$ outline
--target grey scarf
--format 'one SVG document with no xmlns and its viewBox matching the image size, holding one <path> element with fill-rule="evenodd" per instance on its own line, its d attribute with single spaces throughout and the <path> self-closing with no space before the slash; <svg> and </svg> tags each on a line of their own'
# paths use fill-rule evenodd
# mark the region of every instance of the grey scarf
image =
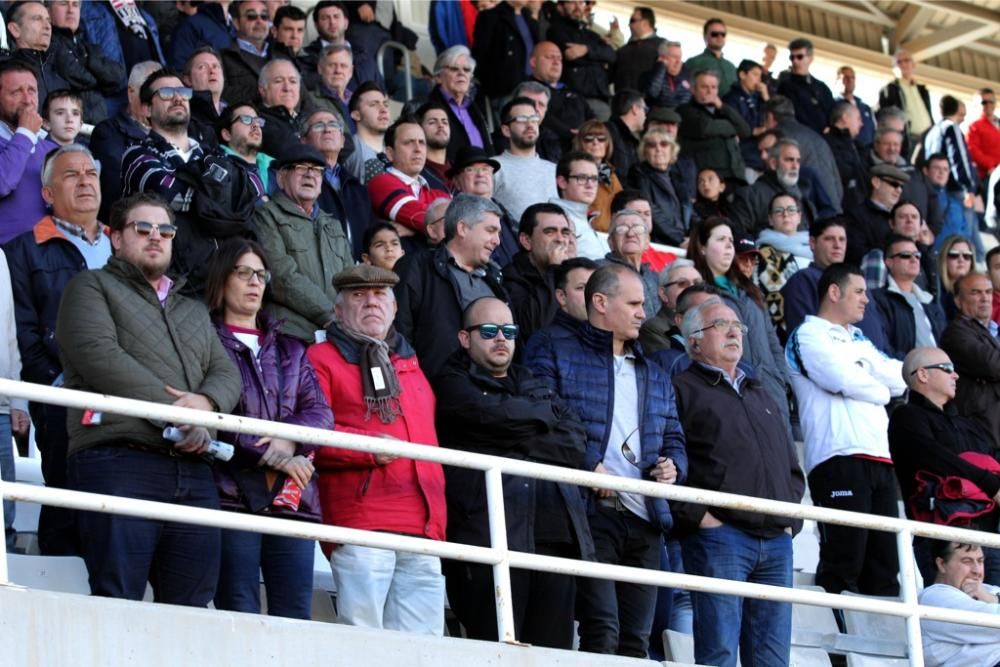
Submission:
<svg viewBox="0 0 1000 667">
<path fill-rule="evenodd" d="M 399 398 L 401 390 L 395 369 L 390 360 L 390 350 L 397 334 L 391 328 L 385 340 L 380 340 L 341 326 L 340 330 L 345 337 L 359 344 L 359 362 L 363 396 L 366 407 L 365 421 L 370 420 L 373 411 L 377 414 L 381 422 L 385 424 L 391 423 L 402 413 Z"/>
</svg>

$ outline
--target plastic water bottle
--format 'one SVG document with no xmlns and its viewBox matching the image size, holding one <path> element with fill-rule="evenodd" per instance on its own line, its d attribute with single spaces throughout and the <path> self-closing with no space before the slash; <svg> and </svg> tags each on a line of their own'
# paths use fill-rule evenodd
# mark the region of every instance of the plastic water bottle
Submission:
<svg viewBox="0 0 1000 667">
<path fill-rule="evenodd" d="M 233 457 L 235 449 L 233 445 L 225 442 L 214 440 L 210 440 L 208 447 L 208 451 L 213 457 L 222 461 L 229 461 Z M 169 426 L 164 429 L 162 434 L 163 438 L 172 442 L 181 442 L 184 438 L 186 434 L 177 427 Z"/>
</svg>

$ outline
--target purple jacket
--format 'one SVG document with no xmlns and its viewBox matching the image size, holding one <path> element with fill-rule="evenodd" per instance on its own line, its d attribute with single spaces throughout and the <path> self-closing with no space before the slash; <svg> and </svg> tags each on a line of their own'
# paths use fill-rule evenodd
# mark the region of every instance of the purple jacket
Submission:
<svg viewBox="0 0 1000 667">
<path fill-rule="evenodd" d="M 29 230 L 46 214 L 46 207 L 41 195 L 41 166 L 45 155 L 58 145 L 47 139 L 39 139 L 36 145 L 25 135 L 13 132 L 5 125 L 0 128 L 0 245 Z"/>
<path fill-rule="evenodd" d="M 265 333 L 259 356 L 255 358 L 251 350 L 238 340 L 219 319 L 215 319 L 216 327 L 224 348 L 239 370 L 243 387 L 242 395 L 232 414 L 318 428 L 333 429 L 333 414 L 320 387 L 314 370 L 306 355 L 306 346 L 293 337 L 279 333 L 280 322 L 262 315 L 261 319 Z M 316 476 L 303 491 L 298 512 L 272 506 L 271 501 L 287 477 L 281 473 L 271 490 L 267 490 L 264 469 L 256 467 L 267 446 L 254 447 L 259 436 L 220 432 L 217 438 L 236 445 L 235 455 L 229 462 L 216 464 L 214 469 L 222 506 L 225 510 L 270 514 L 277 516 L 319 522 L 321 515 Z M 306 454 L 317 447 L 299 442 L 296 454 Z"/>
</svg>

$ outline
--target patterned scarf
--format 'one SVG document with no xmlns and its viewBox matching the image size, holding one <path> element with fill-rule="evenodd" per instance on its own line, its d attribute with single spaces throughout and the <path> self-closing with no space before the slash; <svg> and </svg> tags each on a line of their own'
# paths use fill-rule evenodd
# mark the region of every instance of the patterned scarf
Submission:
<svg viewBox="0 0 1000 667">
<path fill-rule="evenodd" d="M 385 424 L 391 423 L 402 413 L 399 398 L 401 390 L 395 369 L 390 360 L 390 351 L 395 346 L 397 334 L 394 329 L 390 329 L 384 341 L 341 326 L 340 330 L 345 337 L 359 345 L 359 362 L 363 396 L 366 407 L 365 421 L 370 420 L 373 411 L 377 414 L 381 422 Z"/>
</svg>

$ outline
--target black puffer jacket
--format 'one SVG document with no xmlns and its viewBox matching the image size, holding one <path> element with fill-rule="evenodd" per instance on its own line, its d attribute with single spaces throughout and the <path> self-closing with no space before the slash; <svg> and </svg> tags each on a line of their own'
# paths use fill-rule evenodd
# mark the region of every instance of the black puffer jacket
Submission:
<svg viewBox="0 0 1000 667">
<path fill-rule="evenodd" d="M 85 123 L 96 124 L 108 118 L 107 106 L 104 98 L 114 96 L 124 91 L 127 81 L 127 73 L 124 65 L 109 58 L 99 46 L 87 42 L 81 29 L 73 33 L 66 29 L 53 27 L 51 42 L 49 52 L 54 60 L 54 71 L 68 84 L 70 89 L 80 94 L 83 99 L 83 119 Z"/>
</svg>

